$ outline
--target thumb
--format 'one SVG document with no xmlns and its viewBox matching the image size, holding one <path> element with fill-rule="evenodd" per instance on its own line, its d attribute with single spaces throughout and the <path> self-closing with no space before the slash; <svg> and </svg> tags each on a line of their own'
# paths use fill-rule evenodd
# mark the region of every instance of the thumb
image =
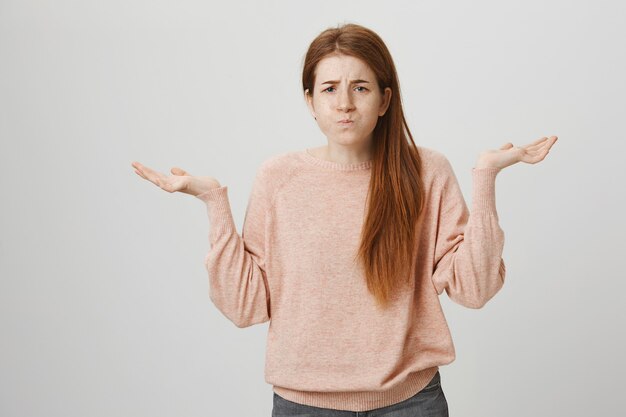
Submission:
<svg viewBox="0 0 626 417">
<path fill-rule="evenodd" d="M 509 149 L 513 147 L 513 144 L 509 142 L 507 143 L 500 148 L 501 150 L 505 150 Z"/>
<path fill-rule="evenodd" d="M 171 170 L 172 174 L 179 176 L 189 175 L 186 171 L 182 169 L 177 167 L 173 167 Z"/>
</svg>

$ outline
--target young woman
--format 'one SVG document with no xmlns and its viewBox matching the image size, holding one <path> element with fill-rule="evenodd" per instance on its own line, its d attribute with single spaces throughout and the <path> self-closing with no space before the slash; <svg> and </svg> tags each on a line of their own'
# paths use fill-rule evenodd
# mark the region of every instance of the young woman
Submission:
<svg viewBox="0 0 626 417">
<path fill-rule="evenodd" d="M 258 169 L 246 211 L 242 234 L 237 234 L 226 190 L 214 177 L 195 177 L 179 168 L 173 168 L 169 177 L 133 161 L 134 172 L 169 192 L 189 193 L 206 203 L 210 224 L 210 249 L 205 259 L 212 303 L 238 327 L 245 327 L 269 321 L 265 377 L 274 390 L 273 416 L 448 416 L 448 405 L 440 383 L 439 367 L 456 359 L 452 340 L 438 297 L 444 290 L 453 301 L 470 308 L 480 308 L 502 288 L 506 272 L 502 256 L 505 235 L 499 225 L 495 202 L 495 178 L 500 169 L 521 161 L 533 164 L 543 160 L 558 137 L 545 137 L 520 148 L 508 143 L 499 149 L 481 153 L 472 171 L 473 193 L 471 212 L 467 207 L 451 165 L 442 153 L 415 144 L 404 117 L 395 67 L 387 47 L 376 33 L 359 25 L 347 24 L 323 31 L 308 47 L 302 75 L 302 89 L 309 109 L 327 140 L 327 146 L 286 152 L 266 159 Z"/>
</svg>

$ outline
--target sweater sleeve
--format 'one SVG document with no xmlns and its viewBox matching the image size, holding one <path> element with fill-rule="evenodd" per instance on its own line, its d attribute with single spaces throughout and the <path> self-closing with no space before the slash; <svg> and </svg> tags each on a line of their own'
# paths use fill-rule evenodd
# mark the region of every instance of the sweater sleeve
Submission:
<svg viewBox="0 0 626 417">
<path fill-rule="evenodd" d="M 473 196 L 471 213 L 469 212 L 456 177 L 448 160 L 444 156 L 442 165 L 443 187 L 440 196 L 438 225 L 435 249 L 435 268 L 432 278 L 436 290 L 439 295 L 445 290 L 452 301 L 469 308 L 481 308 L 500 290 L 504 283 L 506 271 L 502 255 L 504 243 L 504 233 L 499 224 L 495 201 L 495 181 L 499 168 L 472 168 Z"/>
<path fill-rule="evenodd" d="M 227 186 L 221 186 L 195 196 L 206 203 L 210 226 L 209 236 L 210 248 L 205 258 L 205 264 L 209 278 L 209 297 L 214 304 L 228 319 L 241 328 L 269 321 L 269 292 L 265 270 L 265 221 L 269 198 L 265 176 L 260 168 L 256 176 L 246 210 L 242 234 L 238 234 L 234 223 L 227 193 Z"/>
</svg>

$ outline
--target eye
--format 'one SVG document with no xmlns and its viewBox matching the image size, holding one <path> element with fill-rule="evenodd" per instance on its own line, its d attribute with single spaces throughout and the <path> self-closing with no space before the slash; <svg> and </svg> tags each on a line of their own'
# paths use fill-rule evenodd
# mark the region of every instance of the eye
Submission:
<svg viewBox="0 0 626 417">
<path fill-rule="evenodd" d="M 355 87 L 355 89 L 360 92 L 364 92 L 369 90 L 368 89 L 362 86 L 359 86 Z M 333 92 L 328 90 L 333 89 L 335 88 L 331 86 L 321 91 L 324 92 Z"/>
</svg>

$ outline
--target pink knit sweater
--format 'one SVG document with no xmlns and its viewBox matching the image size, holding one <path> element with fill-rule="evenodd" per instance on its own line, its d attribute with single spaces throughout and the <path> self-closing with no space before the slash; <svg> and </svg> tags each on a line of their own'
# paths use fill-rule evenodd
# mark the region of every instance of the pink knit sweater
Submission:
<svg viewBox="0 0 626 417">
<path fill-rule="evenodd" d="M 288 152 L 268 158 L 258 169 L 247 208 L 241 237 L 236 231 L 225 185 L 196 196 L 206 203 L 210 224 L 209 238 L 210 246 L 205 262 L 209 278 L 209 295 L 215 306 L 239 328 L 269 321 L 266 351 L 265 379 L 279 396 L 298 403 L 341 410 L 364 411 L 391 405 L 409 398 L 426 386 L 441 365 L 450 364 L 455 358 L 455 349 L 438 297 L 444 290 L 454 302 L 470 308 L 480 308 L 503 287 L 506 270 L 502 256 L 505 235 L 498 222 L 495 201 L 495 180 L 499 168 L 472 168 L 473 196 L 470 214 L 451 165 L 442 153 L 418 145 L 423 162 L 426 205 L 415 257 L 412 288 L 395 297 L 389 310 L 379 309 L 367 288 L 361 268 L 353 262 L 362 225 L 372 162 L 341 164 L 323 160 L 304 150 Z"/>
</svg>

